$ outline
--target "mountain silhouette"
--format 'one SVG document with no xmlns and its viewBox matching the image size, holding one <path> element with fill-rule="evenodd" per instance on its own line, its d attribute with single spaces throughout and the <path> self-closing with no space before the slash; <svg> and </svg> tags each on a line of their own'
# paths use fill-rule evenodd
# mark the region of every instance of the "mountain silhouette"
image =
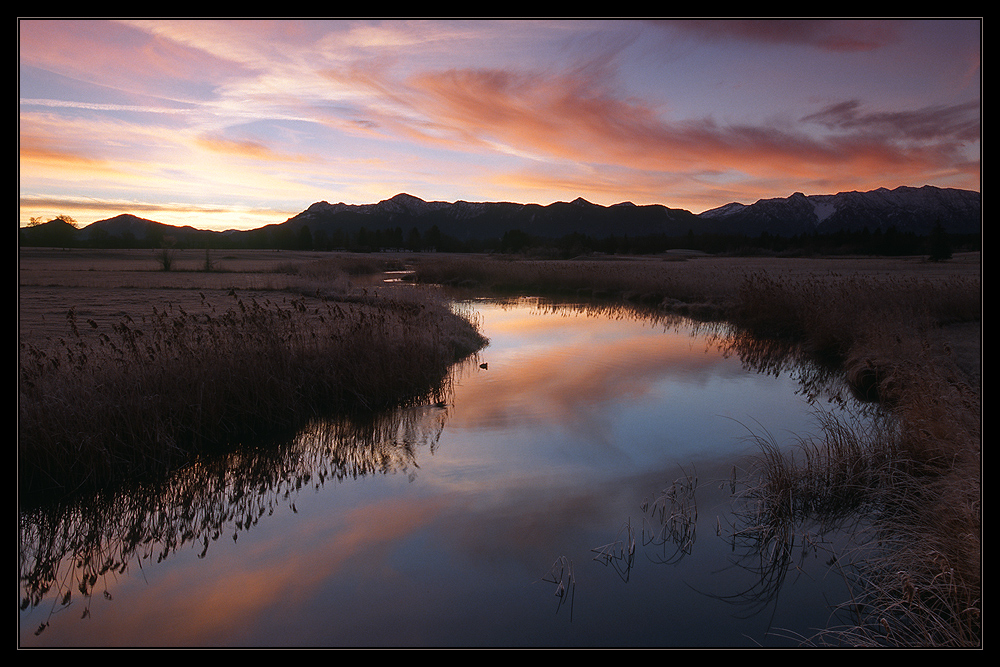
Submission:
<svg viewBox="0 0 1000 667">
<path fill-rule="evenodd" d="M 125 213 L 78 229 L 58 220 L 19 230 L 21 245 L 85 245 L 93 247 L 160 247 L 173 244 L 183 247 L 303 247 L 312 246 L 377 249 L 383 247 L 439 246 L 447 240 L 473 248 L 496 243 L 513 232 L 530 239 L 558 239 L 573 236 L 595 239 L 720 235 L 754 237 L 764 234 L 780 237 L 862 231 L 928 235 L 936 228 L 950 234 L 972 235 L 981 233 L 981 194 L 974 191 L 923 186 L 821 195 L 795 193 L 785 198 L 763 199 L 751 204 L 732 203 L 698 214 L 657 204 L 639 206 L 627 201 L 605 207 L 580 198 L 543 205 L 508 202 L 427 201 L 405 192 L 373 204 L 316 202 L 289 219 L 253 230 L 218 232 L 168 225 Z"/>
</svg>

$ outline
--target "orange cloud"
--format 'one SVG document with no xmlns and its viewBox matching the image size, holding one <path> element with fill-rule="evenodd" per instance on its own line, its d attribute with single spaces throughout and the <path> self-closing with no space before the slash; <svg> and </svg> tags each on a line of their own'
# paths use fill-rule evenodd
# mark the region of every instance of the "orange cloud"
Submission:
<svg viewBox="0 0 1000 667">
<path fill-rule="evenodd" d="M 303 162 L 315 160 L 311 157 L 300 155 L 294 155 L 275 151 L 261 142 L 249 140 L 236 140 L 215 136 L 203 136 L 196 139 L 196 145 L 210 151 L 249 159 L 269 161 L 292 162 Z"/>
<path fill-rule="evenodd" d="M 647 61 L 626 60 L 633 45 L 603 48 L 600 32 L 608 27 L 639 32 L 647 23 L 589 22 L 421 22 L 165 21 L 21 21 L 21 66 L 35 85 L 27 95 L 59 98 L 22 100 L 22 189 L 51 192 L 60 177 L 75 188 L 86 180 L 115 189 L 114 198 L 137 186 L 204 199 L 215 187 L 224 200 L 238 190 L 255 198 L 303 196 L 303 203 L 331 198 L 372 201 L 406 190 L 425 198 L 514 199 L 544 202 L 581 196 L 605 204 L 626 200 L 702 210 L 759 193 L 764 196 L 924 184 L 979 188 L 979 108 L 973 103 L 884 110 L 857 99 L 816 101 L 816 108 L 774 125 L 766 121 L 726 122 L 709 117 L 678 118 L 661 101 L 623 93 L 627 81 L 647 64 L 663 65 L 663 53 L 645 54 Z M 795 44 L 802 53 L 879 52 L 907 37 L 906 23 L 815 21 L 670 22 L 671 41 L 680 33 L 697 34 L 698 44 Z M 592 31 L 585 62 L 553 61 L 574 54 L 551 46 Z M 483 64 L 510 53 L 527 65 Z M 948 80 L 965 86 L 965 57 Z M 117 168 L 124 174 L 120 184 L 98 177 Z M 549 55 L 535 58 L 527 51 L 541 44 Z M 51 94 L 54 75 L 64 87 L 62 95 Z M 53 110 L 45 122 L 35 110 L 43 106 Z M 321 168 L 292 172 L 306 161 Z M 364 168 L 361 159 L 378 160 L 378 167 Z M 978 66 L 978 51 L 970 44 L 970 56 Z M 308 136 L 309 144 L 284 143 Z M 685 96 L 685 82 L 671 78 Z"/>
<path fill-rule="evenodd" d="M 900 132 L 879 135 L 841 120 L 838 133 L 806 134 L 821 120 L 832 124 L 831 113 L 810 118 L 795 128 L 722 125 L 709 118 L 680 122 L 666 121 L 654 107 L 640 101 L 618 98 L 599 77 L 540 76 L 501 70 L 452 70 L 415 75 L 391 95 L 421 120 L 415 123 L 400 115 L 396 119 L 409 138 L 435 144 L 449 143 L 488 151 L 498 147 L 512 155 L 534 157 L 537 167 L 497 175 L 493 182 L 544 191 L 553 190 L 603 194 L 618 202 L 625 187 L 632 198 L 645 192 L 650 201 L 677 203 L 677 193 L 705 191 L 696 185 L 702 175 L 726 173 L 773 186 L 763 194 L 807 189 L 812 185 L 834 184 L 835 189 L 880 187 L 889 182 L 904 184 L 926 180 L 928 172 L 949 175 L 964 182 L 959 187 L 978 187 L 978 164 L 956 168 L 958 152 L 977 136 L 978 122 L 975 108 L 968 106 L 931 113 L 900 114 L 887 118 L 868 114 L 854 120 L 894 124 Z M 378 72 L 366 69 L 366 82 L 374 82 Z M 371 84 L 383 91 L 390 87 L 386 81 Z"/>
<path fill-rule="evenodd" d="M 31 164 L 40 164 L 50 168 L 56 167 L 74 169 L 72 170 L 85 169 L 91 170 L 99 169 L 112 171 L 110 167 L 105 161 L 84 155 L 77 151 L 70 150 L 54 145 L 52 141 L 46 138 L 31 135 L 25 136 L 21 135 L 19 142 L 19 158 L 22 168 Z"/>
<path fill-rule="evenodd" d="M 410 136 L 440 143 L 443 136 L 463 145 L 508 146 L 511 152 L 538 158 L 667 174 L 729 170 L 757 178 L 810 179 L 848 177 L 882 184 L 887 173 L 901 179 L 918 178 L 929 170 L 946 169 L 955 163 L 955 152 L 966 142 L 974 140 L 978 126 L 974 108 L 967 106 L 939 114 L 941 122 L 932 129 L 933 114 L 900 114 L 891 118 L 870 117 L 871 122 L 891 123 L 909 133 L 903 137 L 893 134 L 879 135 L 861 130 L 824 135 L 807 134 L 804 124 L 791 129 L 762 126 L 722 125 L 709 118 L 680 122 L 663 119 L 656 108 L 637 100 L 619 98 L 603 82 L 601 73 L 574 72 L 575 76 L 541 76 L 502 70 L 449 70 L 444 72 L 418 74 L 409 79 L 406 93 L 393 93 L 424 121 L 410 124 Z M 905 141 L 916 133 L 943 141 L 927 144 Z M 828 120 L 831 113 L 806 120 Z"/>
</svg>

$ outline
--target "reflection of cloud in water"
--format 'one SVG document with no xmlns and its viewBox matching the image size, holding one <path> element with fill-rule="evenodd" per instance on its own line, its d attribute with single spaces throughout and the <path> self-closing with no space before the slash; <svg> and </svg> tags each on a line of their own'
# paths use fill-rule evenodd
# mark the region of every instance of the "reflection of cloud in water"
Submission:
<svg viewBox="0 0 1000 667">
<path fill-rule="evenodd" d="M 663 331 L 648 323 L 612 321 L 582 316 L 553 317 L 522 316 L 514 319 L 509 312 L 503 314 L 503 326 L 494 327 L 488 315 L 485 326 L 492 343 L 482 355 L 489 360 L 489 370 L 463 381 L 460 400 L 450 428 L 505 427 L 511 423 L 548 422 L 586 425 L 601 421 L 601 414 L 649 395 L 653 387 L 667 382 L 675 384 L 678 392 L 691 385 L 701 385 L 722 373 L 743 373 L 737 363 L 729 362 L 704 341 L 686 332 Z"/>
<path fill-rule="evenodd" d="M 423 480 L 458 492 L 472 486 L 512 490 L 525 479 L 566 474 L 600 481 L 630 470 L 682 463 L 694 457 L 718 455 L 731 456 L 746 449 L 747 424 L 760 425 L 776 433 L 803 433 L 815 426 L 807 400 L 796 398 L 797 382 L 791 373 L 757 372 L 727 346 L 723 330 L 701 327 L 683 318 L 648 317 L 621 310 L 610 313 L 524 307 L 523 302 L 516 306 L 479 305 L 479 315 L 492 344 L 481 354 L 489 368 L 467 367 L 456 381 L 455 401 L 432 474 Z"/>
</svg>

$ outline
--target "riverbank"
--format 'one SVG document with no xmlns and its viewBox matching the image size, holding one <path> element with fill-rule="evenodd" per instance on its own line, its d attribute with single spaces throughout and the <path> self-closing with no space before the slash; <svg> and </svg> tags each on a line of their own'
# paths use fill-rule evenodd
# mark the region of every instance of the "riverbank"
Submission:
<svg viewBox="0 0 1000 667">
<path fill-rule="evenodd" d="M 859 434 L 833 419 L 816 441 L 804 443 L 801 460 L 771 459 L 765 443 L 761 475 L 754 492 L 807 495 L 815 493 L 814 482 L 823 478 L 826 497 L 850 497 L 851 506 L 838 505 L 837 513 L 853 512 L 876 533 L 852 567 L 857 598 L 849 611 L 856 621 L 815 640 L 857 646 L 979 646 L 981 642 L 982 579 L 981 464 L 981 267 L 979 253 L 968 253 L 947 262 L 930 262 L 923 258 L 859 259 L 696 258 L 588 259 L 561 262 L 468 258 L 417 265 L 416 280 L 498 292 L 593 296 L 735 325 L 730 344 L 735 353 L 756 354 L 756 350 L 740 348 L 747 341 L 773 341 L 776 348 L 803 355 L 843 375 L 858 396 L 879 404 L 887 417 L 876 432 Z M 791 500 L 795 508 L 817 508 L 817 498 Z M 784 507 L 786 503 L 758 497 L 769 508 Z M 762 526 L 777 517 L 758 517 Z"/>
<path fill-rule="evenodd" d="M 73 253 L 22 265 L 19 312 L 18 480 L 20 497 L 64 494 L 160 476 L 205 454 L 239 443 L 284 437 L 307 419 L 327 415 L 378 411 L 410 402 L 431 401 L 445 389 L 449 367 L 486 344 L 475 324 L 453 312 L 448 303 L 428 291 L 376 289 L 354 285 L 347 267 L 324 264 L 323 258 L 285 256 L 265 270 L 157 271 L 153 258 L 127 254 L 97 257 Z"/>
</svg>

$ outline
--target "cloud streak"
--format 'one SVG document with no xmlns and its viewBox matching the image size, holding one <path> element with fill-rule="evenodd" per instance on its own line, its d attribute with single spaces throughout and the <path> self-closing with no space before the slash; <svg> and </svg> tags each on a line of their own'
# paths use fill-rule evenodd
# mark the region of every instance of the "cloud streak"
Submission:
<svg viewBox="0 0 1000 667">
<path fill-rule="evenodd" d="M 815 113 L 804 117 L 802 121 L 819 123 L 832 130 L 842 130 L 905 140 L 927 141 L 942 140 L 957 142 L 976 142 L 981 133 L 980 110 L 977 102 L 968 102 L 952 105 L 939 105 L 927 108 L 889 112 L 865 112 L 859 100 L 847 100 L 829 106 Z"/>
<path fill-rule="evenodd" d="M 320 199 L 366 203 L 404 191 L 428 199 L 503 200 L 545 202 L 583 197 L 599 203 L 659 203 L 698 211 L 727 203 L 789 194 L 929 184 L 978 189 L 981 116 L 978 81 L 979 43 L 978 22 L 804 21 L 446 21 L 442 22 L 252 21 L 30 21 L 21 23 L 20 133 L 22 201 L 34 196 L 122 199 L 125 193 L 148 204 L 193 198 L 192 207 L 231 203 L 294 214 Z M 22 205 L 22 219 L 45 213 Z"/>
</svg>

